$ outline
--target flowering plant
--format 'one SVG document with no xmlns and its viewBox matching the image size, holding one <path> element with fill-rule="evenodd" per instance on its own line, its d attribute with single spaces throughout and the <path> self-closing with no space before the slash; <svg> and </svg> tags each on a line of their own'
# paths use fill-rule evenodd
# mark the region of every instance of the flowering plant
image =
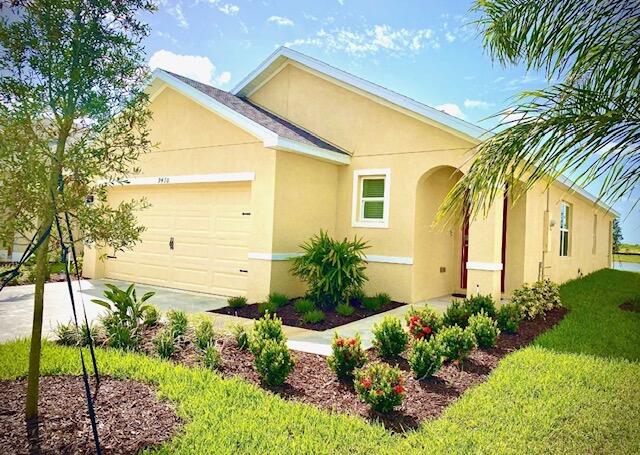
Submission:
<svg viewBox="0 0 640 455">
<path fill-rule="evenodd" d="M 426 307 L 418 309 L 411 307 L 405 317 L 406 322 L 411 336 L 415 339 L 429 339 L 437 333 L 442 326 L 442 319 L 431 307 Z"/>
<path fill-rule="evenodd" d="M 375 362 L 370 365 L 356 371 L 354 385 L 360 399 L 371 406 L 375 410 L 379 412 L 386 413 L 391 411 L 396 407 L 401 405 L 405 394 L 404 378 L 400 369 L 392 367 L 385 363 Z"/>
<path fill-rule="evenodd" d="M 335 333 L 332 345 L 332 354 L 328 357 L 327 362 L 329 366 L 336 374 L 340 378 L 352 377 L 355 369 L 363 366 L 366 362 L 367 358 L 366 354 L 362 348 L 361 343 L 360 335 L 356 334 L 354 338 L 344 338 Z"/>
</svg>

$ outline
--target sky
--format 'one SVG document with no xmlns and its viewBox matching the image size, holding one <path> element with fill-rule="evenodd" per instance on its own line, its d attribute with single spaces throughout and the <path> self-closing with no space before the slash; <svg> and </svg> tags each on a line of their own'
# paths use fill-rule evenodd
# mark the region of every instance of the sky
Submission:
<svg viewBox="0 0 640 455">
<path fill-rule="evenodd" d="M 151 33 L 145 42 L 150 68 L 164 68 L 229 91 L 279 46 L 287 46 L 336 67 L 486 128 L 492 128 L 497 122 L 496 114 L 508 108 L 520 91 L 545 86 L 548 82 L 543 75 L 520 66 L 506 68 L 494 62 L 483 48 L 481 36 L 472 22 L 476 16 L 469 12 L 472 2 L 464 0 L 449 1 L 443 0 L 388 1 L 370 0 L 326 0 L 320 1 L 288 0 L 160 0 L 158 12 L 145 18 L 151 27 Z M 640 243 L 640 210 L 632 208 L 637 200 L 636 195 L 616 203 L 615 207 L 620 213 L 625 242 Z M 587 188 L 597 194 L 598 186 Z"/>
</svg>

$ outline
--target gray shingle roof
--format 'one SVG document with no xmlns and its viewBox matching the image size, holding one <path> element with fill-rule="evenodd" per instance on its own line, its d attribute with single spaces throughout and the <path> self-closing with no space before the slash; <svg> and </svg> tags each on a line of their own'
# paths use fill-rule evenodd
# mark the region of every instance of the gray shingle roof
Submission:
<svg viewBox="0 0 640 455">
<path fill-rule="evenodd" d="M 234 95 L 230 93 L 177 74 L 164 70 L 167 73 L 237 112 L 247 118 L 253 121 L 284 138 L 296 141 L 305 144 L 348 155 L 346 152 L 278 116 L 267 111 L 252 103 L 248 100 Z"/>
</svg>

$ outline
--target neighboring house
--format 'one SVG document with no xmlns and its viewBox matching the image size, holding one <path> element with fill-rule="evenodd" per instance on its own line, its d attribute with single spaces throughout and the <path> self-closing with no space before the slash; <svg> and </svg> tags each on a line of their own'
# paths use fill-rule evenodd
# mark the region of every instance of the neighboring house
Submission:
<svg viewBox="0 0 640 455">
<path fill-rule="evenodd" d="M 289 274 L 290 258 L 299 253 L 299 245 L 323 228 L 337 238 L 358 236 L 369 242 L 366 292 L 386 291 L 397 300 L 415 302 L 452 293 L 508 294 L 518 286 L 545 276 L 559 282 L 611 265 L 611 224 L 615 212 L 569 182 L 557 181 L 547 190 L 539 183 L 514 205 L 499 200 L 487 218 L 462 227 L 432 228 L 434 216 L 442 199 L 467 168 L 472 149 L 487 134 L 483 129 L 291 50 L 281 47 L 229 93 L 159 69 L 149 87 L 153 114 L 152 139 L 160 147 L 140 159 L 141 174 L 130 179 L 129 184 L 109 190 L 111 202 L 144 197 L 153 205 L 138 217 L 147 228 L 142 241 L 133 251 L 113 254 L 102 263 L 91 249 L 85 252 L 84 272 L 87 277 L 103 277 L 224 295 L 246 295 L 250 301 L 258 301 L 274 290 L 293 296 L 304 294 L 304 286 Z"/>
</svg>

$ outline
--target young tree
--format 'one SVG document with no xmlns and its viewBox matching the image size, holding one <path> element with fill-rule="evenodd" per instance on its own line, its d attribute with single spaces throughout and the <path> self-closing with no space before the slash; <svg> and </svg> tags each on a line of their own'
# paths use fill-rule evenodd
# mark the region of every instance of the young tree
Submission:
<svg viewBox="0 0 640 455">
<path fill-rule="evenodd" d="M 460 215 L 466 203 L 470 204 L 471 216 L 487 213 L 496 197 L 501 197 L 506 185 L 512 193 L 512 200 L 544 178 L 548 182 L 564 173 L 577 176 L 576 183 L 586 185 L 594 181 L 601 182 L 600 198 L 610 204 L 634 189 L 640 178 L 640 40 L 640 3 L 636 0 L 587 1 L 579 0 L 477 0 L 473 9 L 481 14 L 478 24 L 483 34 L 485 47 L 496 61 L 504 65 L 524 63 L 528 70 L 544 70 L 549 81 L 559 81 L 544 89 L 521 93 L 516 105 L 499 114 L 513 120 L 504 122 L 507 126 L 478 146 L 470 170 L 449 193 L 440 210 L 439 219 Z M 525 185 L 512 185 L 519 180 Z"/>
<path fill-rule="evenodd" d="M 613 220 L 612 231 L 612 249 L 614 253 L 618 253 L 620 251 L 620 247 L 623 240 L 623 236 L 618 217 Z"/>
<path fill-rule="evenodd" d="M 155 7 L 149 0 L 33 0 L 3 3 L 0 24 L 0 191 L 1 217 L 0 240 L 12 240 L 14 234 L 29 237 L 34 231 L 39 245 L 36 251 L 34 310 L 29 363 L 26 416 L 29 420 L 37 415 L 44 286 L 51 250 L 57 247 L 56 218 L 64 224 L 67 215 L 75 231 L 81 232 L 84 241 L 120 249 L 129 248 L 138 241 L 143 228 L 136 225 L 134 211 L 144 206 L 145 201 L 130 201 L 111 208 L 106 202 L 107 186 L 136 172 L 134 162 L 151 147 L 146 124 L 150 114 L 147 105 L 148 100 L 142 89 L 146 79 L 142 41 L 148 35 L 148 28 L 140 19 L 141 13 L 154 11 Z M 92 204 L 85 203 L 90 194 L 95 198 Z"/>
</svg>

